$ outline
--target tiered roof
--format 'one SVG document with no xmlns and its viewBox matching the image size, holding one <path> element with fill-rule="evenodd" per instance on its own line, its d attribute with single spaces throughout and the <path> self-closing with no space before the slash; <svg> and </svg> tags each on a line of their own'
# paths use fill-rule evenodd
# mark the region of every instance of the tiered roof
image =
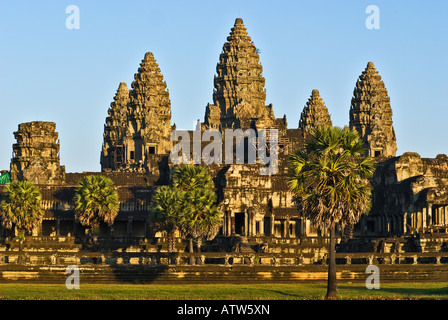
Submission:
<svg viewBox="0 0 448 320">
<path fill-rule="evenodd" d="M 237 18 L 233 27 L 225 43 L 216 68 L 217 74 L 214 79 L 213 105 L 208 105 L 206 110 L 205 123 L 208 127 L 223 128 L 236 128 L 248 126 L 246 122 L 253 118 L 265 118 L 274 119 L 272 106 L 265 106 L 266 92 L 264 88 L 265 80 L 262 74 L 263 69 L 259 57 L 259 51 L 253 43 L 241 18 Z"/>
<path fill-rule="evenodd" d="M 299 125 L 303 135 L 309 133 L 312 128 L 322 126 L 332 126 L 331 118 L 327 108 L 324 103 L 317 89 L 314 89 L 301 114 Z"/>
<path fill-rule="evenodd" d="M 353 94 L 350 110 L 350 127 L 356 129 L 364 141 L 370 156 L 384 156 L 386 157 L 395 156 L 397 150 L 395 133 L 393 128 L 392 113 L 389 96 L 384 84 L 373 63 L 369 62 L 357 81 Z"/>
</svg>

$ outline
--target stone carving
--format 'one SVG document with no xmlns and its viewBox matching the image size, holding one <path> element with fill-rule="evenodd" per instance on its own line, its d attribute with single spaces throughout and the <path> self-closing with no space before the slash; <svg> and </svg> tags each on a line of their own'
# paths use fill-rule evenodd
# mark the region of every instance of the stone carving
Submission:
<svg viewBox="0 0 448 320">
<path fill-rule="evenodd" d="M 171 121 L 171 103 L 169 97 L 169 91 L 154 56 L 151 52 L 147 52 L 143 59 L 131 85 L 132 89 L 128 91 L 126 86 L 123 82 L 119 88 L 109 111 L 109 116 L 106 120 L 103 149 L 101 159 L 102 170 L 143 171 L 148 170 L 149 158 L 157 154 L 167 154 L 171 148 L 170 135 L 172 130 Z"/>
<path fill-rule="evenodd" d="M 304 138 L 305 138 L 312 128 L 322 126 L 332 126 L 331 118 L 327 108 L 324 103 L 320 95 L 318 90 L 314 89 L 301 114 L 301 117 L 299 123 L 299 128 Z"/>
<path fill-rule="evenodd" d="M 350 127 L 356 129 L 363 140 L 370 156 L 375 157 L 379 156 L 388 157 L 395 156 L 397 151 L 396 140 L 392 119 L 392 111 L 388 94 L 384 84 L 373 63 L 369 62 L 359 78 L 353 93 L 350 110 Z"/>
<path fill-rule="evenodd" d="M 124 161 L 123 138 L 125 134 L 125 131 L 127 124 L 129 97 L 129 91 L 125 82 L 121 82 L 113 101 L 110 106 L 106 120 L 103 137 L 104 141 L 101 154 L 101 162 L 102 168 L 106 168 L 117 169 Z"/>
<path fill-rule="evenodd" d="M 264 88 L 265 80 L 262 74 L 262 67 L 257 49 L 249 36 L 241 18 L 237 18 L 220 55 L 219 61 L 216 68 L 217 74 L 214 78 L 213 104 L 208 104 L 206 110 L 204 123 L 206 128 L 214 128 L 218 129 L 233 128 L 245 128 L 249 127 L 251 123 L 251 119 L 268 119 L 272 122 L 274 118 L 272 106 L 265 106 L 266 92 Z"/>
<path fill-rule="evenodd" d="M 220 205 L 223 213 L 222 236 L 269 237 L 269 248 L 280 238 L 288 240 L 324 235 L 303 218 L 293 202 L 287 183 L 288 169 L 288 155 L 302 146 L 311 128 L 321 125 L 332 125 L 331 117 L 317 89 L 313 91 L 302 111 L 298 128 L 287 128 L 286 116 L 275 119 L 272 104 L 265 105 L 266 94 L 258 50 L 252 42 L 241 19 L 237 19 L 221 53 L 214 82 L 213 104 L 207 104 L 203 128 L 219 129 L 224 136 L 226 128 L 278 129 L 278 173 L 266 176 L 258 174 L 261 163 L 227 164 L 211 164 Z M 355 229 L 356 233 L 373 237 L 408 234 L 423 228 L 448 226 L 448 156 L 439 154 L 435 159 L 422 158 L 419 154 L 408 152 L 396 158 L 396 141 L 392 120 L 392 111 L 387 91 L 373 63 L 369 62 L 356 83 L 350 109 L 350 127 L 358 131 L 376 164 L 376 171 L 372 180 L 373 205 L 369 216 L 364 216 Z M 171 109 L 168 89 L 152 53 L 146 53 L 130 89 L 121 82 L 109 109 L 104 130 L 104 141 L 101 157 L 102 172 L 116 181 L 120 194 L 121 209 L 115 232 L 125 236 L 150 234 L 146 219 L 152 190 L 169 181 L 170 164 L 167 155 L 171 147 L 170 134 L 175 127 L 170 125 Z M 11 164 L 11 175 L 14 180 L 24 178 L 44 184 L 66 184 L 55 188 L 46 188 L 43 197 L 48 202 L 47 209 L 56 212 L 64 207 L 70 209 L 70 190 L 84 174 L 65 174 L 64 167 L 59 166 L 57 134 L 54 123 L 35 122 L 21 124 L 15 135 L 18 142 L 13 146 L 14 154 Z M 194 139 L 194 131 L 186 132 Z M 201 141 L 201 148 L 208 144 Z M 47 219 L 46 225 L 54 223 Z M 252 140 L 247 139 L 247 148 Z M 268 135 L 266 141 L 272 143 Z"/>
<path fill-rule="evenodd" d="M 24 179 L 39 185 L 59 185 L 64 183 L 65 179 L 65 167 L 60 165 L 59 151 L 60 147 L 58 138 L 58 134 L 55 130 L 56 126 L 55 122 L 50 122 L 34 121 L 20 124 L 17 131 L 14 134 L 17 143 L 13 145 L 13 157 L 11 161 L 11 180 L 20 180 Z"/>
</svg>

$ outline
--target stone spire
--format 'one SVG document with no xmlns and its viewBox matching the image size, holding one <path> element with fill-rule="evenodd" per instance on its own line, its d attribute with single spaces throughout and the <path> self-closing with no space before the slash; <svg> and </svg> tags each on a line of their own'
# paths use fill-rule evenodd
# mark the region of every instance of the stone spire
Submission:
<svg viewBox="0 0 448 320">
<path fill-rule="evenodd" d="M 148 158 L 155 154 L 168 154 L 171 148 L 171 105 L 169 97 L 169 91 L 160 69 L 152 53 L 147 51 L 143 59 L 131 85 L 132 90 L 128 91 L 126 84 L 121 83 L 110 109 L 106 122 L 104 137 L 105 141 L 101 159 L 102 169 L 108 169 L 130 171 L 144 171 L 149 167 Z"/>
<path fill-rule="evenodd" d="M 395 156 L 397 148 L 396 143 L 396 138 L 393 126 L 392 117 L 392 111 L 388 94 L 384 84 L 373 63 L 369 62 L 359 78 L 356 84 L 351 102 L 350 113 L 350 128 L 355 128 L 364 142 L 370 156 L 374 157 L 378 156 L 391 157 Z"/>
<path fill-rule="evenodd" d="M 318 90 L 314 89 L 301 114 L 299 125 L 299 130 L 300 128 L 303 136 L 309 133 L 312 128 L 322 126 L 332 126 L 331 118 L 327 108 L 324 103 L 320 95 Z"/>
<path fill-rule="evenodd" d="M 58 185 L 65 183 L 65 166 L 61 166 L 59 154 L 60 146 L 57 132 L 55 131 L 56 125 L 54 122 L 33 121 L 34 122 L 23 123 L 19 124 L 18 129 L 14 134 L 17 142 L 13 146 L 13 156 L 10 167 L 11 171 L 11 180 L 27 180 L 35 184 Z"/>
<path fill-rule="evenodd" d="M 100 162 L 102 169 L 110 168 L 111 169 L 115 169 L 124 162 L 123 145 L 123 138 L 125 135 L 126 125 L 128 113 L 129 93 L 126 83 L 121 82 L 114 98 L 114 100 L 110 105 L 108 112 L 108 115 L 104 129 L 103 140 L 103 144 Z"/>
<path fill-rule="evenodd" d="M 171 105 L 169 97 L 169 91 L 160 69 L 152 53 L 147 51 L 143 59 L 131 85 L 128 122 L 128 127 L 124 138 L 125 156 L 127 165 L 133 166 L 146 164 L 148 155 L 153 154 L 167 154 L 171 148 L 170 136 L 171 132 Z"/>
<path fill-rule="evenodd" d="M 274 120 L 272 105 L 265 106 L 266 92 L 264 88 L 265 80 L 262 74 L 262 66 L 259 60 L 259 52 L 248 35 L 247 30 L 241 18 L 237 18 L 233 27 L 223 47 L 216 69 L 217 73 L 214 78 L 214 83 L 213 104 L 208 104 L 206 109 L 205 120 L 206 127 L 213 128 L 234 128 L 249 127 L 252 118 Z"/>
</svg>

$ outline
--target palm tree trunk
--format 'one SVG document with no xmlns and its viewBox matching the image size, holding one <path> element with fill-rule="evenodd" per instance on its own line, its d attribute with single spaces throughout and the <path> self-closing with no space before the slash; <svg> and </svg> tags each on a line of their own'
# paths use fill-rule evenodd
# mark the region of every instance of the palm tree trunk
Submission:
<svg viewBox="0 0 448 320">
<path fill-rule="evenodd" d="M 190 260 L 190 264 L 194 265 L 195 263 L 195 259 L 193 255 L 194 254 L 193 239 L 194 238 L 190 237 L 189 242 L 189 251 L 191 255 Z"/>
<path fill-rule="evenodd" d="M 335 227 L 334 225 L 330 227 L 330 232 L 329 255 L 328 278 L 328 279 L 326 300 L 327 299 L 336 299 L 337 297 L 337 285 L 336 272 L 335 249 Z"/>
<path fill-rule="evenodd" d="M 202 238 L 200 237 L 198 237 L 197 242 L 197 250 L 199 254 L 201 251 L 202 242 Z"/>
</svg>

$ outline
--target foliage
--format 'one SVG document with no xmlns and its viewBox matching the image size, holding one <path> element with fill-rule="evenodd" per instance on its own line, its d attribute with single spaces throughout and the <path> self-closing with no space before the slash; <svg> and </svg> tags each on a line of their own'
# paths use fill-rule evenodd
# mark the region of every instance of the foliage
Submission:
<svg viewBox="0 0 448 320">
<path fill-rule="evenodd" d="M 156 190 L 151 201 L 150 220 L 154 222 L 163 229 L 167 231 L 170 237 L 174 237 L 174 233 L 177 229 L 187 238 L 199 240 L 203 238 L 211 238 L 215 236 L 221 223 L 219 211 L 216 204 L 217 198 L 214 189 L 214 183 L 210 172 L 208 168 L 203 166 L 185 165 L 179 165 L 173 169 L 171 182 L 169 186 L 162 186 Z M 197 246 L 199 251 L 200 245 Z"/>
<path fill-rule="evenodd" d="M 300 211 L 304 218 L 310 219 L 313 224 L 329 231 L 330 238 L 329 245 L 329 259 L 327 297 L 332 299 L 337 297 L 335 250 L 335 227 L 337 223 L 342 229 L 347 225 L 351 226 L 358 222 L 361 215 L 369 212 L 371 205 L 371 187 L 369 179 L 373 176 L 374 168 L 373 161 L 365 155 L 363 144 L 356 131 L 348 128 L 328 127 L 317 127 L 311 131 L 311 139 L 306 142 L 304 151 L 300 150 L 291 155 L 289 162 L 289 171 L 288 184 Z"/>
<path fill-rule="evenodd" d="M 186 204 L 185 209 L 181 217 L 180 224 L 185 235 L 194 238 L 213 238 L 217 233 L 221 222 L 220 213 L 216 205 L 216 194 L 213 190 L 202 188 L 200 188 L 186 192 L 185 197 Z"/>
<path fill-rule="evenodd" d="M 190 191 L 198 188 L 213 189 L 214 185 L 212 177 L 208 168 L 203 166 L 185 165 L 179 165 L 173 168 L 171 185 L 176 188 L 180 189 L 184 191 Z"/>
<path fill-rule="evenodd" d="M 39 188 L 30 182 L 25 180 L 15 180 L 4 188 L 4 196 L 0 204 L 0 217 L 3 227 L 8 229 L 17 228 L 19 233 L 30 232 L 39 225 L 44 214 L 44 210 L 41 201 L 41 194 Z"/>
<path fill-rule="evenodd" d="M 92 231 L 98 229 L 101 222 L 102 222 L 112 225 L 115 218 L 119 210 L 119 199 L 117 191 L 113 187 L 113 181 L 107 177 L 95 175 L 87 176 L 78 182 L 73 200 L 76 218 L 82 225 L 90 227 Z"/>
<path fill-rule="evenodd" d="M 155 190 L 151 200 L 150 217 L 149 215 L 150 221 L 157 225 L 161 230 L 165 230 L 170 234 L 175 232 L 178 228 L 181 214 L 183 210 L 182 205 L 183 207 L 184 192 L 175 188 L 168 186 L 162 186 Z"/>
<path fill-rule="evenodd" d="M 342 227 L 347 224 L 353 224 L 359 221 L 361 215 L 369 212 L 371 204 L 371 186 L 369 181 L 374 171 L 373 161 L 368 157 L 364 156 L 365 150 L 357 132 L 346 127 L 342 129 L 338 127 L 319 127 L 311 132 L 312 139 L 306 143 L 305 151 L 298 151 L 291 155 L 289 163 L 290 171 L 288 181 L 289 187 L 294 195 L 294 199 L 304 216 L 312 221 L 315 225 L 326 229 L 338 223 Z"/>
</svg>

